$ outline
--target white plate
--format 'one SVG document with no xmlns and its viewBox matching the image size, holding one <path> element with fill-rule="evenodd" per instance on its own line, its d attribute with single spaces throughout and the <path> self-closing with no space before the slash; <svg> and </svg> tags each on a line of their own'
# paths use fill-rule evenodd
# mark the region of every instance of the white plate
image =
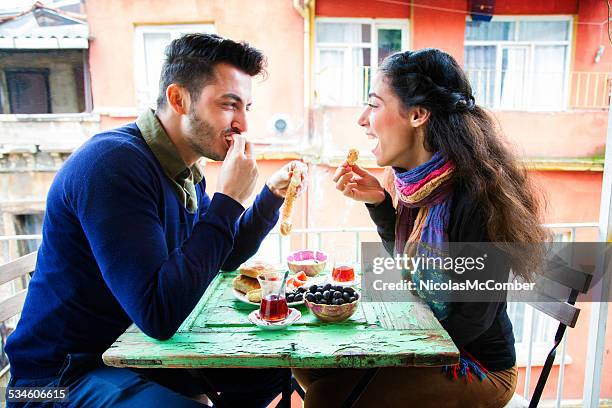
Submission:
<svg viewBox="0 0 612 408">
<path fill-rule="evenodd" d="M 252 323 L 265 330 L 277 330 L 282 329 L 289 326 L 294 323 L 301 318 L 301 312 L 293 308 L 289 308 L 289 313 L 286 319 L 280 322 L 268 322 L 260 318 L 259 310 L 255 310 L 248 315 L 248 320 Z"/>
<path fill-rule="evenodd" d="M 241 292 L 237 291 L 236 289 L 232 288 L 232 292 L 235 298 L 240 301 L 259 308 L 260 304 L 261 303 L 258 303 L 252 302 L 247 299 L 246 295 Z M 302 301 L 288 303 L 288 306 L 296 306 L 304 304 L 304 303 L 303 299 Z"/>
</svg>

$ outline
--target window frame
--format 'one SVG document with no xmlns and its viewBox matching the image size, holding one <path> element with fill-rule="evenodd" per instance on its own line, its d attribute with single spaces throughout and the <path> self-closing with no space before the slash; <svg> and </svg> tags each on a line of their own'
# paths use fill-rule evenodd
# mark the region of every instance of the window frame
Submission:
<svg viewBox="0 0 612 408">
<path fill-rule="evenodd" d="M 155 106 L 157 95 L 150 97 L 148 88 L 146 65 L 145 42 L 144 38 L 146 34 L 170 34 L 170 42 L 186 33 L 216 33 L 216 29 L 214 23 L 177 24 L 172 24 L 136 25 L 134 28 L 134 79 L 137 107 L 144 108 Z"/>
<path fill-rule="evenodd" d="M 409 50 L 409 29 L 410 19 L 368 18 L 334 17 L 316 17 L 314 27 L 314 64 L 315 90 L 319 90 L 318 77 L 321 70 L 320 65 L 321 60 L 320 55 L 320 50 L 342 50 L 344 54 L 343 73 L 350 64 L 350 60 L 351 51 L 356 48 L 369 48 L 371 61 L 370 73 L 375 71 L 378 67 L 378 29 L 399 29 L 401 32 L 401 51 Z M 349 43 L 343 42 L 326 42 L 320 43 L 317 37 L 317 23 L 369 24 L 371 27 L 371 35 L 370 42 Z M 349 107 L 360 106 L 363 101 L 360 101 L 357 105 L 351 102 L 340 104 L 320 104 L 324 106 L 338 106 Z M 319 98 L 317 95 L 317 103 L 320 103 Z M 352 72 L 355 67 L 351 67 Z"/>
<path fill-rule="evenodd" d="M 545 112 L 564 111 L 568 110 L 570 94 L 569 90 L 571 73 L 572 47 L 574 35 L 574 17 L 570 15 L 505 15 L 501 16 L 493 16 L 491 22 L 535 22 L 568 21 L 568 40 L 527 41 L 483 40 L 465 40 L 464 32 L 464 55 L 466 47 L 473 46 L 496 46 L 495 72 L 495 86 L 493 100 L 493 106 L 487 106 L 491 109 L 503 111 L 514 111 Z M 521 107 L 505 108 L 501 106 L 501 66 L 503 47 L 526 47 L 530 50 L 527 54 L 527 76 L 525 88 L 530 88 L 533 80 L 535 46 L 567 46 L 564 69 L 562 104 L 555 108 L 543 108 L 533 107 L 529 101 L 528 95 L 523 95 L 527 101 Z M 515 24 L 514 38 L 518 38 L 520 24 Z M 472 18 L 468 16 L 465 22 L 472 22 Z"/>
</svg>

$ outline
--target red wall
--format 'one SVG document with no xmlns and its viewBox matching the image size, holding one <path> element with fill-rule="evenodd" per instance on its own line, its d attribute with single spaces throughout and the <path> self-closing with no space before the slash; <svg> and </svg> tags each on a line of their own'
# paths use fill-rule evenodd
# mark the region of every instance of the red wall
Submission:
<svg viewBox="0 0 612 408">
<path fill-rule="evenodd" d="M 407 3 L 406 5 L 391 3 L 387 3 L 383 1 L 359 0 L 316 0 L 315 5 L 315 12 L 317 16 L 324 17 L 344 17 L 383 18 L 410 18 L 410 7 Z"/>
<path fill-rule="evenodd" d="M 413 11 L 413 19 L 411 20 L 412 34 L 412 48 L 417 49 L 433 47 L 438 48 L 450 54 L 457 60 L 459 64 L 463 64 L 465 26 L 466 14 L 422 7 L 414 6 Z M 457 10 L 467 10 L 467 3 L 463 0 L 435 0 L 426 2 L 428 6 Z"/>
<path fill-rule="evenodd" d="M 575 0 L 551 0 L 543 1 L 523 0 L 503 1 L 497 0 L 495 6 L 495 14 L 529 15 L 556 14 L 577 14 L 578 6 L 579 1 Z M 583 0 L 579 0 L 581 4 Z"/>
</svg>

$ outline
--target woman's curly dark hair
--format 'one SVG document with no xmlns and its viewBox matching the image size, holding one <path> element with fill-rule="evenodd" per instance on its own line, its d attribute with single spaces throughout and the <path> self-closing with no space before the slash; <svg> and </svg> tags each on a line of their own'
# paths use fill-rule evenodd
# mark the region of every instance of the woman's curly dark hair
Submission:
<svg viewBox="0 0 612 408">
<path fill-rule="evenodd" d="M 417 51 L 409 51 L 393 54 L 383 61 L 380 69 L 391 89 L 401 100 L 404 110 L 419 105 L 431 113 L 425 129 L 425 148 L 432 152 L 440 151 L 455 163 L 455 181 L 462 184 L 476 199 L 483 208 L 487 219 L 487 230 L 489 239 L 508 252 L 511 258 L 513 271 L 527 280 L 532 280 L 534 272 L 538 270 L 543 259 L 544 244 L 550 237 L 548 230 L 542 226 L 545 199 L 537 194 L 525 168 L 514 156 L 504 142 L 489 113 L 475 103 L 471 86 L 464 72 L 451 55 L 437 49 L 425 49 Z"/>
</svg>

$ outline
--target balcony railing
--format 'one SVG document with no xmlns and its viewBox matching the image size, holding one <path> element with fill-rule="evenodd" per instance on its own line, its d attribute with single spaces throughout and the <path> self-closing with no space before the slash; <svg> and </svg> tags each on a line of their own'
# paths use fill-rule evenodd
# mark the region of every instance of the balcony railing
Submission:
<svg viewBox="0 0 612 408">
<path fill-rule="evenodd" d="M 287 255 L 294 249 L 307 247 L 313 249 L 320 249 L 329 254 L 334 254 L 336 248 L 340 245 L 351 248 L 354 262 L 358 262 L 361 257 L 361 243 L 375 240 L 377 236 L 375 228 L 369 227 L 360 228 L 316 228 L 294 229 L 290 237 L 281 236 L 278 230 L 272 231 L 264 241 L 255 257 L 284 265 Z M 591 242 L 596 240 L 598 223 L 594 222 L 586 223 L 568 223 L 546 224 L 545 226 L 553 230 L 556 241 L 577 242 Z M 524 340 L 517 347 L 527 347 L 523 388 L 523 395 L 528 399 L 531 384 L 534 380 L 532 376 L 532 369 L 536 364 L 534 344 L 536 340 L 536 318 L 531 317 L 527 330 L 522 336 Z M 12 236 L 0 236 L 0 240 L 3 250 L 2 254 L 4 259 L 0 263 L 4 263 L 24 253 L 14 253 L 25 245 L 16 245 L 20 242 L 40 242 L 41 235 L 16 235 Z M 565 375 L 565 368 L 567 364 L 567 331 L 561 343 L 561 352 L 556 364 L 558 365 L 557 388 L 555 406 L 560 408 L 563 394 Z M 525 305 L 532 317 L 537 316 L 541 319 L 548 318 L 537 310 Z M 28 284 L 24 281 L 13 284 L 11 292 L 15 292 Z M 14 327 L 16 317 L 9 324 Z M 0 301 L 4 294 L 0 291 Z M 548 382 L 554 381 L 552 375 Z M 5 296 L 13 294 L 5 292 Z M 521 388 L 517 386 L 517 393 Z"/>
<path fill-rule="evenodd" d="M 570 78 L 570 90 L 569 107 L 573 109 L 607 109 L 610 105 L 612 94 L 612 72 L 572 72 Z"/>
<path fill-rule="evenodd" d="M 477 103 L 490 109 L 511 110 L 532 110 L 555 111 L 571 109 L 582 110 L 607 110 L 612 96 L 612 72 L 587 72 L 573 71 L 566 75 L 562 72 L 542 72 L 536 73 L 526 70 L 505 70 L 467 69 L 466 74 L 471 83 Z M 325 106 L 360 106 L 366 101 L 373 75 L 369 66 L 347 68 L 329 66 L 315 73 L 316 86 L 315 91 L 316 103 Z"/>
</svg>

